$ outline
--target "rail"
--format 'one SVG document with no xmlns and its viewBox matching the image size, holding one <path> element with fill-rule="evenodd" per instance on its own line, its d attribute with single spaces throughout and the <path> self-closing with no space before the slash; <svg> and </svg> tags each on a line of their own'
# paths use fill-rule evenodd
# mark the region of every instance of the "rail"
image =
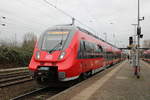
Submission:
<svg viewBox="0 0 150 100">
<path fill-rule="evenodd" d="M 12 69 L 6 69 L 0 70 L 0 88 L 5 87 L 12 85 L 13 85 L 29 81 L 33 80 L 29 72 L 30 71 L 26 69 L 28 68 L 12 68 L 14 69 L 10 68 Z"/>
</svg>

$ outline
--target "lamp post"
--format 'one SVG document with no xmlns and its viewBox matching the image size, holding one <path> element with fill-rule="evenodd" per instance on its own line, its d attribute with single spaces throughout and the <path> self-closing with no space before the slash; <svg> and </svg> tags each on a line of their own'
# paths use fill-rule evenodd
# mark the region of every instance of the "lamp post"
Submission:
<svg viewBox="0 0 150 100">
<path fill-rule="evenodd" d="M 140 68 L 139 57 L 139 50 L 140 40 L 138 32 L 139 30 L 138 29 L 142 29 L 140 27 L 140 20 L 139 22 L 140 14 L 140 1 L 138 0 L 138 12 L 137 21 L 138 25 L 137 23 L 137 47 L 136 55 L 135 60 L 136 58 L 136 63 L 134 67 L 135 67 L 135 72 L 134 73 L 137 77 L 138 79 L 140 77 L 138 72 L 140 72 Z"/>
<path fill-rule="evenodd" d="M 123 41 L 119 41 L 120 45 L 120 47 L 124 48 L 123 47 Z"/>
<path fill-rule="evenodd" d="M 139 74 L 137 73 L 140 72 L 140 60 L 139 62 L 140 58 L 140 54 L 139 56 L 140 49 L 139 51 L 140 45 L 140 38 L 144 37 L 143 36 L 141 33 L 141 30 L 140 21 L 144 20 L 144 17 L 141 18 L 140 15 L 140 0 L 138 0 L 138 10 L 137 23 L 138 23 L 137 26 L 137 65 L 135 67 L 135 75 L 137 75 L 137 78 L 140 78 Z"/>
<path fill-rule="evenodd" d="M 113 41 L 115 46 L 117 46 L 117 41 L 115 37 L 116 37 L 114 32 L 113 34 L 112 32 L 112 34 L 113 40 L 112 38 Z"/>
<path fill-rule="evenodd" d="M 107 43 L 107 33 L 106 32 L 102 34 L 106 35 L 105 36 L 105 40 Z"/>
</svg>

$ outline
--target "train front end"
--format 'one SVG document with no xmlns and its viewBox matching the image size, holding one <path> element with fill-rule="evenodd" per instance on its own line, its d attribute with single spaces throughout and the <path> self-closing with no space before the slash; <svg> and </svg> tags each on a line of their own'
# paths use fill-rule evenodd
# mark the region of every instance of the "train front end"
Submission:
<svg viewBox="0 0 150 100">
<path fill-rule="evenodd" d="M 71 48 L 68 47 L 70 43 L 73 36 L 74 30 L 71 28 L 58 27 L 54 27 L 44 32 L 39 39 L 35 47 L 33 55 L 29 65 L 29 69 L 34 73 L 34 77 L 40 85 L 41 84 L 47 84 L 59 82 L 67 81 L 68 77 L 72 77 L 75 76 L 71 73 L 70 72 L 71 65 L 73 61 L 71 52 Z"/>
</svg>

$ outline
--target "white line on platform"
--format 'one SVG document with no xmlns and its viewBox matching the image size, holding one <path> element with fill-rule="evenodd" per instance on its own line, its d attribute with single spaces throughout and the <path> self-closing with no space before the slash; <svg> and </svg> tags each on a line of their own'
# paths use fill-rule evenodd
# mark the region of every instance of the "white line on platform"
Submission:
<svg viewBox="0 0 150 100">
<path fill-rule="evenodd" d="M 121 67 L 126 63 L 126 61 L 124 62 L 114 69 L 99 80 L 87 88 L 82 91 L 78 94 L 74 96 L 71 100 L 88 100 L 90 97 L 91 96 L 101 87 L 103 86 L 105 82 L 109 80 Z"/>
</svg>

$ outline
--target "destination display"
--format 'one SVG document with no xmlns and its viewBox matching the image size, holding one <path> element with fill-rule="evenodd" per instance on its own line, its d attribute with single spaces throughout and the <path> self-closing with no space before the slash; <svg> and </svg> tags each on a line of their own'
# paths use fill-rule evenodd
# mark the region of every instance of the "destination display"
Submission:
<svg viewBox="0 0 150 100">
<path fill-rule="evenodd" d="M 48 34 L 68 34 L 70 32 L 66 31 L 52 31 L 54 32 L 50 31 L 52 32 L 48 32 Z"/>
</svg>

